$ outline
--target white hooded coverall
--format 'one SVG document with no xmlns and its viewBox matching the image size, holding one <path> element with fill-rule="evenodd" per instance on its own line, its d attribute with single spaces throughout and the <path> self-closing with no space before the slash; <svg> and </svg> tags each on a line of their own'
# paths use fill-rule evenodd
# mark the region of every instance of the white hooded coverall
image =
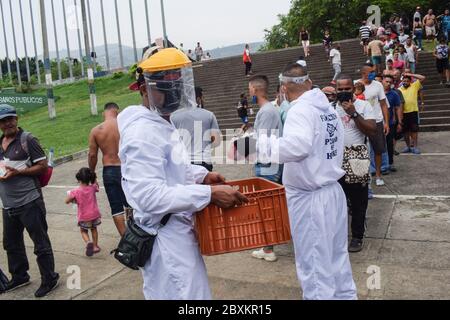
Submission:
<svg viewBox="0 0 450 320">
<path fill-rule="evenodd" d="M 134 216 L 137 224 L 147 232 L 153 234 L 159 229 L 151 258 L 142 271 L 144 282 L 144 295 L 147 300 L 212 300 L 206 270 L 193 229 L 193 214 L 204 209 L 211 202 L 211 186 L 200 185 L 208 173 L 206 169 L 191 165 L 185 148 L 175 127 L 157 114 L 142 106 L 132 106 L 123 111 L 117 118 L 121 137 L 119 153 L 122 164 L 123 188 L 128 201 L 135 211 Z M 173 213 L 167 225 L 159 228 L 161 220 L 169 213 Z"/>
<path fill-rule="evenodd" d="M 338 181 L 345 173 L 342 169 L 344 146 L 344 128 L 335 111 L 329 103 L 325 95 L 318 88 L 305 93 L 298 99 L 292 102 L 284 129 L 283 138 L 279 139 L 261 136 L 258 140 L 258 148 L 259 156 L 273 163 L 280 163 L 285 165 L 283 180 L 287 193 L 290 221 L 294 244 L 298 277 L 302 286 L 305 300 L 336 300 L 357 299 L 355 283 L 353 279 L 348 250 L 348 218 L 346 197 Z"/>
</svg>

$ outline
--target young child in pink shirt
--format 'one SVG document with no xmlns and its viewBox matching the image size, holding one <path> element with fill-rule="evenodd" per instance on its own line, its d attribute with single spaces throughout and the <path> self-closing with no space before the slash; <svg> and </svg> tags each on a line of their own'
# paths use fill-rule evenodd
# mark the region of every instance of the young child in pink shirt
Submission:
<svg viewBox="0 0 450 320">
<path fill-rule="evenodd" d="M 65 204 L 76 203 L 78 208 L 78 212 L 77 217 L 82 237 L 86 244 L 86 254 L 89 258 L 101 251 L 98 245 L 98 233 L 97 228 L 101 223 L 101 215 L 98 207 L 96 195 L 99 191 L 99 187 L 96 174 L 88 168 L 83 168 L 77 173 L 76 178 L 81 187 L 69 192 Z M 92 242 L 89 235 L 89 234 L 90 229 L 92 236 Z"/>
</svg>

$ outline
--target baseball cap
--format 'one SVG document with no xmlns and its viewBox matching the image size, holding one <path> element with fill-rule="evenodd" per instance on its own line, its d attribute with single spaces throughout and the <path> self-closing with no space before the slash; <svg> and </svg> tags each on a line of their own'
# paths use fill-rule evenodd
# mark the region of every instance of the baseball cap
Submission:
<svg viewBox="0 0 450 320">
<path fill-rule="evenodd" d="M 17 117 L 17 112 L 15 108 L 9 105 L 3 104 L 1 105 L 0 106 L 0 120 L 10 117 Z"/>
</svg>

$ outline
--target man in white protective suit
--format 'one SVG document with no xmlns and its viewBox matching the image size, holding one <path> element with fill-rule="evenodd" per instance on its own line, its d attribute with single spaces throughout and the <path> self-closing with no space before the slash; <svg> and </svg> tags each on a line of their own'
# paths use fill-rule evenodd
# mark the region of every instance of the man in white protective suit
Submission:
<svg viewBox="0 0 450 320">
<path fill-rule="evenodd" d="M 262 135 L 258 137 L 258 156 L 262 163 L 279 163 L 285 165 L 283 180 L 287 193 L 290 221 L 295 251 L 297 271 L 302 288 L 305 300 L 357 300 L 356 286 L 353 279 L 348 250 L 348 231 L 347 204 L 344 192 L 338 182 L 346 174 L 342 169 L 344 149 L 344 128 L 336 112 L 320 89 L 312 89 L 312 82 L 309 77 L 306 68 L 297 64 L 290 64 L 280 76 L 281 89 L 292 106 L 288 115 L 282 138 L 269 137 Z"/>
<path fill-rule="evenodd" d="M 193 73 L 191 63 L 187 56 L 179 50 L 171 48 L 161 50 L 140 64 L 145 76 L 145 83 L 141 82 L 139 86 L 143 101 L 141 106 L 130 106 L 119 115 L 118 122 L 121 137 L 119 153 L 122 164 L 123 188 L 129 203 L 134 210 L 134 221 L 141 229 L 150 234 L 157 234 L 151 257 L 142 270 L 144 282 L 144 295 L 147 300 L 210 300 L 211 296 L 206 269 L 193 228 L 194 215 L 212 203 L 224 208 L 232 207 L 248 202 L 244 196 L 229 186 L 215 186 L 225 181 L 218 173 L 210 173 L 202 167 L 191 165 L 189 157 L 176 129 L 170 122 L 170 115 L 181 108 L 196 108 L 196 103 Z M 162 221 L 168 214 L 172 214 L 166 225 Z"/>
</svg>

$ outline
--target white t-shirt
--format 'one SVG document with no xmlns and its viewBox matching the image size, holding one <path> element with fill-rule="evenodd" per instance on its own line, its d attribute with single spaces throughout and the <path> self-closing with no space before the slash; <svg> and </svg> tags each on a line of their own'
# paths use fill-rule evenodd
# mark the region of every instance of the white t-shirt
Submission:
<svg viewBox="0 0 450 320">
<path fill-rule="evenodd" d="M 409 35 L 405 34 L 401 35 L 398 36 L 400 37 L 398 37 L 401 44 L 406 45 L 406 42 L 409 37 Z"/>
<path fill-rule="evenodd" d="M 339 50 L 333 49 L 330 52 L 330 57 L 333 58 L 332 61 L 333 64 L 341 64 L 341 54 Z"/>
<path fill-rule="evenodd" d="M 366 135 L 360 131 L 355 122 L 345 111 L 339 103 L 336 105 L 336 110 L 341 120 L 345 130 L 345 140 L 344 142 L 345 146 L 349 147 L 353 145 L 360 145 L 365 144 Z M 375 116 L 373 112 L 372 107 L 368 102 L 359 99 L 354 102 L 356 111 L 366 120 L 376 120 Z"/>
<path fill-rule="evenodd" d="M 415 47 L 413 44 L 410 47 L 406 46 L 405 47 L 407 53 L 408 59 L 409 62 L 414 63 L 416 62 L 416 58 L 415 49 L 414 51 Z"/>
<path fill-rule="evenodd" d="M 366 100 L 370 103 L 373 108 L 373 112 L 377 123 L 380 123 L 384 121 L 384 118 L 380 102 L 382 100 L 386 100 L 386 97 L 383 85 L 380 82 L 376 81 L 372 81 L 371 85 L 366 85 L 364 94 L 366 98 Z M 361 81 L 362 83 L 362 80 L 358 80 Z"/>
</svg>

